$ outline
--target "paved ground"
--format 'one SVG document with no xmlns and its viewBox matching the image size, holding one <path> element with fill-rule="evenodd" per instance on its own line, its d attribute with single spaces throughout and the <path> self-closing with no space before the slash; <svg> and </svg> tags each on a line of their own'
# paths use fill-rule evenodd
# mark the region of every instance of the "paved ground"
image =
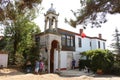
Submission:
<svg viewBox="0 0 120 80">
<path fill-rule="evenodd" d="M 71 77 L 75 77 L 84 75 L 89 76 L 94 76 L 96 75 L 92 73 L 94 72 L 89 72 L 88 74 L 88 72 L 84 70 L 83 72 L 83 70 L 81 71 L 77 70 L 79 69 L 76 69 L 72 70 L 65 70 L 60 72 L 61 77 L 62 76 Z"/>
<path fill-rule="evenodd" d="M 17 71 L 19 70 L 11 69 L 0 69 L 0 80 L 32 80 L 30 79 L 35 80 L 120 80 L 120 77 L 119 76 L 107 75 L 101 75 L 93 74 L 92 72 L 88 73 L 86 72 L 88 71 L 80 71 L 76 69 L 77 70 L 71 70 L 61 71 L 61 72 L 60 76 L 56 74 L 50 74 L 36 75 L 31 73 L 27 74 Z"/>
<path fill-rule="evenodd" d="M 120 76 L 108 75 L 103 75 L 105 74 L 101 75 L 95 74 L 93 72 L 89 72 L 89 73 L 86 71 L 82 71 L 84 70 L 80 71 L 77 69 L 73 70 L 71 70 L 61 71 L 61 74 L 59 75 L 66 77 L 73 77 L 86 76 L 93 77 L 93 80 L 120 80 Z"/>
</svg>

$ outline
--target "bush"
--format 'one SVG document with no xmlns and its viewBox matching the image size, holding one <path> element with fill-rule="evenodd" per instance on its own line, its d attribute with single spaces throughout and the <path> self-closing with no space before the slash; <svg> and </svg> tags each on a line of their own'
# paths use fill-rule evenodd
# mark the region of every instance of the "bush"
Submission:
<svg viewBox="0 0 120 80">
<path fill-rule="evenodd" d="M 85 51 L 83 55 L 87 56 L 88 57 L 90 58 L 87 58 L 91 60 L 91 65 L 90 65 L 92 70 L 95 72 L 99 69 L 100 69 L 105 73 L 110 73 L 111 71 L 111 67 L 113 66 L 114 62 L 114 57 L 112 53 L 108 50 L 104 50 L 99 49 L 95 50 L 91 50 L 86 52 L 85 54 Z"/>
<path fill-rule="evenodd" d="M 113 67 L 114 59 L 113 54 L 107 50 L 95 50 L 95 53 L 93 54 L 91 64 L 92 62 L 92 67 L 93 71 L 96 71 L 98 69 L 103 69 L 101 70 L 105 73 L 109 73 L 111 69 L 112 65 Z"/>
<path fill-rule="evenodd" d="M 84 69 L 85 67 L 86 66 L 90 68 L 91 67 L 90 62 L 92 61 L 88 60 L 80 60 L 80 65 L 79 63 L 80 66 L 79 67 L 80 69 Z"/>
<path fill-rule="evenodd" d="M 24 56 L 23 58 L 22 54 L 17 53 L 15 56 L 15 63 L 17 67 L 20 67 L 24 65 L 25 61 Z"/>
<path fill-rule="evenodd" d="M 120 67 L 112 67 L 111 72 L 111 74 L 120 76 Z"/>
</svg>

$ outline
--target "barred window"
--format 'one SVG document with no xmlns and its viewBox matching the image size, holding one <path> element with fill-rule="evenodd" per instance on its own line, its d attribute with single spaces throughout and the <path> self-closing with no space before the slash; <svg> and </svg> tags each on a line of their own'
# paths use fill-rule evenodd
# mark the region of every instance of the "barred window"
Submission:
<svg viewBox="0 0 120 80">
<path fill-rule="evenodd" d="M 90 48 L 92 45 L 91 40 L 90 42 Z"/>
<path fill-rule="evenodd" d="M 73 47 L 74 46 L 73 43 L 73 36 L 71 36 L 71 46 Z"/>
<path fill-rule="evenodd" d="M 98 48 L 100 48 L 100 41 L 98 41 Z"/>
<path fill-rule="evenodd" d="M 82 47 L 82 43 L 81 45 L 82 42 L 81 38 L 78 38 L 78 43 L 79 47 Z"/>
<path fill-rule="evenodd" d="M 67 46 L 70 46 L 70 40 L 71 42 L 70 36 L 67 36 Z"/>
<path fill-rule="evenodd" d="M 105 43 L 103 41 L 103 47 L 105 50 Z"/>
<path fill-rule="evenodd" d="M 66 36 L 64 35 L 62 35 L 62 45 L 66 46 L 65 45 L 66 43 Z"/>
</svg>

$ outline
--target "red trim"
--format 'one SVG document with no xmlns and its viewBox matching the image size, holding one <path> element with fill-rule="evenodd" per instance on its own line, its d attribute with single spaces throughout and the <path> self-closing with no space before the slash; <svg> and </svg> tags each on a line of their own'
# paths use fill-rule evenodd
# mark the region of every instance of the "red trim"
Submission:
<svg viewBox="0 0 120 80">
<path fill-rule="evenodd" d="M 60 68 L 60 70 L 67 70 L 67 68 Z M 58 70 L 57 68 L 56 70 Z"/>
<path fill-rule="evenodd" d="M 59 70 L 67 70 L 67 68 L 62 68 Z M 78 69 L 80 67 L 75 67 L 75 69 Z M 56 70 L 58 70 L 57 68 Z"/>
</svg>

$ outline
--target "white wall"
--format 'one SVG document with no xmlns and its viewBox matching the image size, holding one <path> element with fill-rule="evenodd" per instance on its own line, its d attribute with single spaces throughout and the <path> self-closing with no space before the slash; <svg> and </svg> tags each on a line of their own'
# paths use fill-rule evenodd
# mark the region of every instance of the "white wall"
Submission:
<svg viewBox="0 0 120 80">
<path fill-rule="evenodd" d="M 0 65 L 3 65 L 3 67 L 7 67 L 8 61 L 8 54 L 0 54 Z"/>
<path fill-rule="evenodd" d="M 63 52 L 60 53 L 61 57 L 61 68 L 66 68 L 67 66 L 67 54 Z"/>
<path fill-rule="evenodd" d="M 67 68 L 67 56 L 66 52 L 62 51 L 60 53 L 60 58 L 61 62 L 60 65 L 61 63 L 60 67 L 63 68 Z M 54 72 L 57 68 L 58 70 L 58 51 L 55 50 L 54 57 Z"/>
<path fill-rule="evenodd" d="M 91 47 L 92 45 L 92 50 L 99 48 L 98 47 L 98 43 L 97 39 L 91 39 L 91 45 L 92 43 Z"/>
<path fill-rule="evenodd" d="M 57 68 L 58 70 L 58 50 L 57 52 L 55 48 L 54 55 L 54 72 L 55 72 Z"/>
<path fill-rule="evenodd" d="M 104 49 L 104 47 L 103 43 L 105 43 L 105 41 L 97 39 L 93 39 L 91 40 L 92 42 L 92 50 L 97 49 L 98 49 L 98 41 L 100 41 L 100 49 Z"/>
<path fill-rule="evenodd" d="M 92 41 L 88 38 L 82 38 L 81 37 L 76 35 L 75 38 L 75 46 L 76 50 L 74 51 L 78 51 L 81 52 L 86 51 L 91 49 L 90 45 L 90 41 Z M 78 38 L 81 38 L 82 39 L 82 47 L 79 47 L 78 42 Z"/>
<path fill-rule="evenodd" d="M 73 55 L 76 62 L 75 65 L 75 67 L 78 67 L 78 62 L 80 58 L 81 57 L 80 52 L 74 52 L 74 55 Z"/>
<path fill-rule="evenodd" d="M 88 51 L 86 50 L 91 50 L 98 49 L 98 41 L 100 41 L 100 49 L 104 49 L 103 41 L 104 43 L 105 41 L 99 39 L 95 39 L 85 38 L 87 37 L 83 38 L 82 39 L 81 37 L 76 35 L 75 38 L 75 49 L 76 47 L 75 51 L 79 52 Z M 82 47 L 79 47 L 78 42 L 78 38 L 81 38 L 82 41 Z M 90 47 L 90 43 L 91 41 L 91 45 Z"/>
<path fill-rule="evenodd" d="M 74 66 L 78 67 L 78 60 L 79 60 L 81 56 L 80 53 L 84 51 L 98 49 L 98 41 L 100 41 L 100 48 L 103 49 L 104 49 L 103 42 L 106 42 L 98 39 L 83 38 L 82 38 L 81 37 L 76 35 L 75 38 L 75 51 L 62 51 L 60 52 L 61 62 L 61 68 L 71 69 L 71 64 L 73 57 L 76 61 L 76 65 Z M 55 70 L 58 69 L 58 51 L 55 51 L 54 58 L 54 62 L 55 62 L 54 66 Z M 82 47 L 79 47 L 78 42 L 78 38 L 81 38 L 82 39 L 82 43 Z M 85 57 L 81 59 L 87 59 Z M 91 41 L 91 45 L 90 47 L 90 43 Z"/>
<path fill-rule="evenodd" d="M 104 49 L 104 47 L 103 43 L 105 43 L 105 41 L 100 41 L 100 48 L 103 49 Z M 105 46 L 106 46 L 106 45 L 105 44 Z M 105 49 L 106 49 L 106 48 L 105 47 Z"/>
</svg>

